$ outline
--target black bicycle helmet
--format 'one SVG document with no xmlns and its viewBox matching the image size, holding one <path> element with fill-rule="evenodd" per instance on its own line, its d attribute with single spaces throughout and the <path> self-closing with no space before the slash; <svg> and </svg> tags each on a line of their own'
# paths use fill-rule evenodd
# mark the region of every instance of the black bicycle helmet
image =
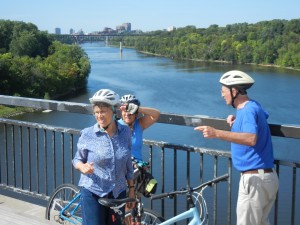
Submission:
<svg viewBox="0 0 300 225">
<path fill-rule="evenodd" d="M 136 105 L 140 106 L 140 102 L 134 95 L 128 94 L 127 95 L 123 95 L 121 98 L 121 104 L 125 104 L 128 103 L 126 104 L 132 103 Z"/>
</svg>

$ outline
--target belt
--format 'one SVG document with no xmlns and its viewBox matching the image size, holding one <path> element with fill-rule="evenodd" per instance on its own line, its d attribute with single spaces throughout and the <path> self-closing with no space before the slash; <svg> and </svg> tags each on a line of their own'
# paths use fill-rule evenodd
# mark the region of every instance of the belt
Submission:
<svg viewBox="0 0 300 225">
<path fill-rule="evenodd" d="M 259 174 L 258 169 L 254 170 L 250 170 L 241 172 L 242 175 L 247 174 L 258 174 L 258 172 Z M 271 168 L 267 169 L 263 169 L 264 173 L 272 173 L 273 171 L 273 169 Z"/>
</svg>

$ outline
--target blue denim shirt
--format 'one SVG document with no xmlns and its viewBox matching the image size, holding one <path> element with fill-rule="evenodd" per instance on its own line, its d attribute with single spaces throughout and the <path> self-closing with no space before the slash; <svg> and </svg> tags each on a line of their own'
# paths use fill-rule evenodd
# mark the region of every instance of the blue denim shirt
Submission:
<svg viewBox="0 0 300 225">
<path fill-rule="evenodd" d="M 84 163 L 89 162 L 94 162 L 94 174 L 81 174 L 80 180 L 78 185 L 87 189 L 100 197 L 106 196 L 109 192 L 113 192 L 113 196 L 116 198 L 123 191 L 127 189 L 127 179 L 132 180 L 133 178 L 133 169 L 131 159 L 131 133 L 129 127 L 121 124 L 117 123 L 118 128 L 117 131 L 111 139 L 106 132 L 101 132 L 97 123 L 91 127 L 86 128 L 81 131 L 81 135 L 77 144 L 77 151 L 72 162 L 74 166 L 80 161 Z"/>
</svg>

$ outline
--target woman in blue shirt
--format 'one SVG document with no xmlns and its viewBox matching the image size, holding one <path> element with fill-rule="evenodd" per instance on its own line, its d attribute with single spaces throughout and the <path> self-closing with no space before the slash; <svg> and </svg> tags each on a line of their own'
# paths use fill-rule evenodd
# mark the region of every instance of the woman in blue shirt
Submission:
<svg viewBox="0 0 300 225">
<path fill-rule="evenodd" d="M 122 119 L 118 120 L 122 124 L 129 125 L 131 132 L 131 136 L 132 146 L 131 153 L 133 157 L 139 160 L 142 160 L 143 133 L 143 131 L 149 127 L 157 121 L 160 115 L 160 111 L 154 108 L 144 107 L 140 107 L 140 101 L 133 95 L 129 94 L 121 97 L 121 105 L 120 109 L 122 112 Z"/>
<path fill-rule="evenodd" d="M 102 89 L 94 94 L 90 101 L 93 105 L 93 110 L 97 123 L 90 127 L 83 129 L 77 144 L 77 151 L 73 161 L 73 166 L 81 172 L 79 186 L 82 187 L 81 192 L 81 202 L 83 225 L 121 225 L 121 218 L 113 210 L 98 203 L 98 197 L 113 198 L 125 198 L 127 189 L 129 186 L 129 197 L 134 197 L 134 191 L 133 170 L 131 160 L 131 133 L 129 127 L 116 122 L 115 117 L 116 109 L 119 105 L 119 96 L 114 92 L 108 89 Z M 123 206 L 123 215 L 125 210 Z"/>
</svg>

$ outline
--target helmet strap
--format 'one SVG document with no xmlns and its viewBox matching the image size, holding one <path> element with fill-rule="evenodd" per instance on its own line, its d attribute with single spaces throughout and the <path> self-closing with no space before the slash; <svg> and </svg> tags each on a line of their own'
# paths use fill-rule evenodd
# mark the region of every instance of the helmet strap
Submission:
<svg viewBox="0 0 300 225">
<path fill-rule="evenodd" d="M 235 96 L 233 96 L 232 87 L 230 87 L 230 92 L 232 101 L 231 102 L 232 107 L 235 108 L 234 101 L 234 100 L 238 97 L 239 93 L 238 89 Z"/>
</svg>

